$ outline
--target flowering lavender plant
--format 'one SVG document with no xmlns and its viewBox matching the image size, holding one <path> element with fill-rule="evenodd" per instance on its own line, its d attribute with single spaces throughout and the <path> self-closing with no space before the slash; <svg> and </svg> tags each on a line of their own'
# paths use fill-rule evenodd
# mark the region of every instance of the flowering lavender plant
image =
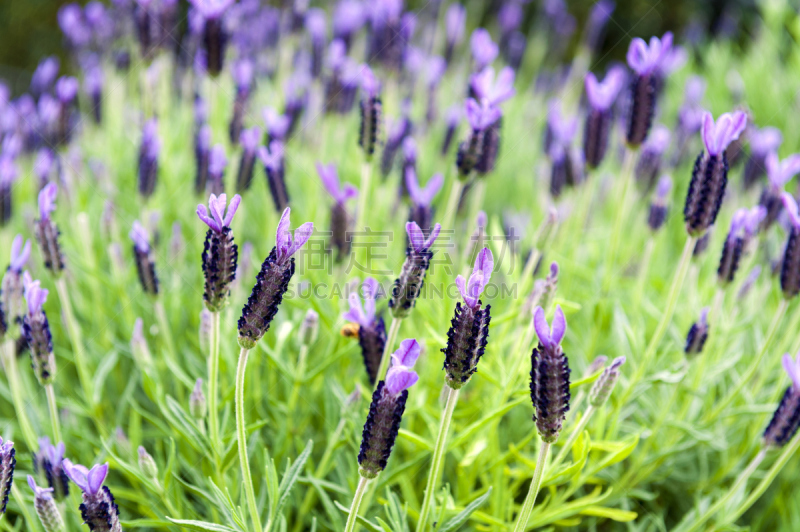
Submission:
<svg viewBox="0 0 800 532">
<path fill-rule="evenodd" d="M 404 318 L 410 313 L 423 287 L 425 276 L 433 254 L 430 249 L 440 233 L 441 227 L 437 222 L 427 239 L 420 226 L 413 222 L 407 222 L 406 229 L 409 241 L 409 245 L 406 250 L 406 258 L 403 264 L 399 277 L 395 280 L 389 302 L 389 306 L 395 318 Z"/>
<path fill-rule="evenodd" d="M 349 184 L 340 185 L 339 179 L 335 164 L 324 165 L 318 162 L 315 167 L 323 185 L 335 202 L 331 207 L 330 224 L 332 234 L 331 243 L 336 250 L 336 262 L 340 262 L 350 253 L 351 241 L 350 231 L 353 225 L 353 217 L 347 212 L 346 202 L 357 197 L 358 191 L 353 185 Z"/>
<path fill-rule="evenodd" d="M 83 502 L 80 506 L 81 516 L 92 532 L 122 532 L 119 516 L 119 510 L 113 495 L 108 487 L 104 485 L 109 468 L 107 463 L 102 465 L 95 465 L 90 469 L 78 464 L 74 464 L 68 460 L 64 460 L 64 466 L 68 477 L 81 489 Z"/>
<path fill-rule="evenodd" d="M 230 285 L 235 278 L 238 258 L 238 246 L 235 244 L 230 225 L 241 201 L 239 194 L 233 197 L 226 210 L 227 197 L 224 193 L 218 197 L 211 193 L 208 210 L 205 205 L 198 205 L 197 210 L 198 218 L 209 227 L 206 235 L 202 257 L 202 267 L 205 279 L 205 284 L 203 297 L 207 308 L 212 312 L 218 312 L 227 304 L 230 294 Z"/>
<path fill-rule="evenodd" d="M 376 315 L 376 301 L 379 294 L 380 284 L 373 278 L 369 277 L 365 279 L 361 287 L 361 291 L 363 295 L 363 307 L 361 299 L 357 293 L 351 293 L 348 298 L 349 310 L 341 317 L 358 325 L 358 337 L 363 359 L 369 380 L 373 386 L 377 380 L 379 369 L 386 342 L 386 332 L 383 317 Z"/>
</svg>

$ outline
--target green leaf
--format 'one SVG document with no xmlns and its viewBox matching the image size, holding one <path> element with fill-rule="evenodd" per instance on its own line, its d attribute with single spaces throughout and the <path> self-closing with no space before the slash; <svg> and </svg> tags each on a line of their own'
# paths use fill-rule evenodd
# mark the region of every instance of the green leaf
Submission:
<svg viewBox="0 0 800 532">
<path fill-rule="evenodd" d="M 287 464 L 287 469 L 281 481 L 279 488 L 279 499 L 274 511 L 274 516 L 278 516 L 289 497 L 292 488 L 296 482 L 313 448 L 313 441 L 309 440 L 304 450 L 296 459 L 294 464 Z"/>
<path fill-rule="evenodd" d="M 610 442 L 610 449 L 607 441 L 603 450 L 610 450 L 612 451 L 596 464 L 591 470 L 590 476 L 601 470 L 624 460 L 631 454 L 638 444 L 639 439 L 638 435 L 634 435 L 621 442 Z M 593 442 L 590 449 L 595 450 L 599 448 L 599 442 Z"/>
<path fill-rule="evenodd" d="M 361 516 L 357 516 L 356 519 L 358 524 L 364 527 L 371 532 L 385 532 L 381 527 L 369 521 L 365 518 Z M 349 516 L 350 512 L 350 509 L 345 507 L 336 500 L 334 503 L 336 507 L 343 513 Z"/>
<path fill-rule="evenodd" d="M 591 506 L 579 512 L 581 515 L 585 515 L 608 518 L 618 522 L 629 522 L 634 520 L 639 515 L 635 512 L 600 506 Z"/>
<path fill-rule="evenodd" d="M 470 516 L 474 512 L 487 500 L 491 493 L 492 487 L 489 488 L 485 494 L 477 498 L 464 508 L 464 510 L 443 524 L 438 528 L 437 532 L 448 532 L 456 530 L 467 521 Z"/>
<path fill-rule="evenodd" d="M 223 525 L 203 521 L 174 519 L 170 517 L 167 517 L 170 521 L 183 527 L 186 527 L 191 530 L 195 530 L 217 532 L 237 532 L 233 528 Z"/>
<path fill-rule="evenodd" d="M 102 358 L 102 359 L 96 370 L 93 381 L 93 403 L 98 404 L 101 402 L 104 382 L 106 381 L 109 373 L 116 366 L 118 359 L 118 354 L 116 351 L 112 351 Z"/>
</svg>

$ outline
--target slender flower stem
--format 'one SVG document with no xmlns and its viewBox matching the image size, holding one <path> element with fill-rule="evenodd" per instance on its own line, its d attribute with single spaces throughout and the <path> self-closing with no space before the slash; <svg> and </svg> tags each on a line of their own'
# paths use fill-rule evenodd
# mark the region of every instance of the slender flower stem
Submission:
<svg viewBox="0 0 800 532">
<path fill-rule="evenodd" d="M 363 163 L 362 161 L 360 187 L 358 196 L 359 202 L 357 214 L 356 231 L 364 231 L 365 217 L 369 199 L 372 174 L 372 164 L 371 159 L 365 156 Z"/>
<path fill-rule="evenodd" d="M 92 404 L 93 398 L 93 394 L 92 383 L 88 369 L 85 352 L 81 337 L 80 330 L 74 315 L 68 289 L 65 281 L 63 277 L 59 277 L 55 281 L 56 286 L 63 312 L 74 353 L 74 359 L 84 397 L 88 404 Z"/>
<path fill-rule="evenodd" d="M 54 389 L 52 383 L 45 385 L 45 388 L 51 421 L 54 443 L 62 441 L 59 419 L 58 411 Z"/>
<path fill-rule="evenodd" d="M 17 419 L 24 438 L 30 450 L 34 450 L 38 448 L 38 444 L 36 434 L 31 425 L 25 410 L 25 403 L 22 396 L 21 381 L 18 372 L 14 341 L 9 339 L 2 348 L 3 364 L 8 382 Z"/>
<path fill-rule="evenodd" d="M 529 491 L 523 504 L 514 527 L 514 532 L 524 532 L 527 528 L 528 523 L 539 491 L 541 486 L 547 456 L 551 443 L 542 442 L 534 474 L 530 486 Z"/>
<path fill-rule="evenodd" d="M 162 331 L 167 348 L 168 351 L 173 361 L 177 364 L 177 352 L 173 340 L 169 324 L 163 304 L 160 299 L 156 299 L 154 303 L 154 307 L 157 319 L 159 323 L 159 327 Z"/>
<path fill-rule="evenodd" d="M 607 293 L 611 281 L 616 259 L 616 255 L 619 245 L 623 229 L 630 210 L 629 201 L 630 190 L 633 179 L 633 172 L 635 153 L 632 149 L 626 148 L 620 179 L 623 179 L 622 188 L 622 192 L 619 200 L 617 212 L 606 256 L 606 260 L 605 277 L 603 285 L 603 291 Z"/>
<path fill-rule="evenodd" d="M 219 449 L 218 445 L 219 441 L 218 412 L 217 404 L 218 392 L 218 385 L 220 329 L 220 317 L 219 312 L 211 312 L 211 325 L 210 352 L 208 360 L 208 416 L 209 434 L 215 459 L 215 463 L 218 462 Z"/>
<path fill-rule="evenodd" d="M 748 383 L 758 370 L 762 361 L 774 339 L 778 328 L 787 309 L 788 303 L 787 299 L 782 299 L 774 316 L 763 344 L 758 354 L 752 361 L 750 365 L 735 387 L 729 391 L 725 397 L 717 403 L 716 407 L 704 420 L 706 423 L 717 418 L 733 399 L 739 395 L 741 391 Z"/>
<path fill-rule="evenodd" d="M 253 525 L 254 532 L 262 532 L 261 522 L 249 466 L 245 428 L 244 409 L 244 388 L 245 372 L 249 350 L 241 347 L 237 368 L 235 387 L 235 404 L 238 448 L 240 463 L 247 501 Z"/>
<path fill-rule="evenodd" d="M 288 402 L 287 411 L 289 415 L 293 415 L 299 396 L 300 388 L 302 383 L 302 379 L 305 373 L 308 350 L 308 345 L 303 344 L 300 348 L 297 365 L 295 370 L 293 387 Z"/>
<path fill-rule="evenodd" d="M 443 214 L 444 217 L 441 226 L 443 230 L 452 230 L 458 209 L 458 205 L 462 192 L 464 186 L 464 182 L 456 177 L 453 183 L 447 205 Z"/>
<path fill-rule="evenodd" d="M 384 379 L 389 366 L 391 355 L 402 322 L 402 318 L 394 317 L 392 320 L 382 356 L 376 379 L 375 388 L 377 388 L 377 383 Z"/>
<path fill-rule="evenodd" d="M 345 529 L 345 532 L 353 532 L 356 526 L 358 511 L 362 500 L 366 491 L 366 489 L 370 479 L 360 477 L 358 486 L 357 487 L 351 507 Z"/>
<path fill-rule="evenodd" d="M 593 405 L 589 405 L 581 419 L 574 429 L 554 460 L 551 462 L 550 467 L 552 469 L 556 468 L 566 457 L 577 439 L 584 430 L 590 420 L 596 409 Z"/>
<path fill-rule="evenodd" d="M 766 448 L 763 448 L 750 463 L 746 469 L 742 472 L 734 483 L 726 493 L 688 528 L 685 532 L 693 532 L 699 530 L 704 524 L 709 519 L 727 504 L 727 503 L 746 482 L 766 456 Z"/>
<path fill-rule="evenodd" d="M 639 309 L 641 302 L 644 292 L 647 279 L 649 273 L 652 256 L 655 245 L 655 240 L 652 234 L 648 238 L 642 258 L 641 264 L 638 271 L 634 305 L 634 309 Z"/>
<path fill-rule="evenodd" d="M 426 488 L 424 494 L 423 504 L 420 513 L 416 530 L 420 531 L 427 530 L 427 523 L 429 515 L 432 510 L 439 479 L 442 469 L 447 446 L 447 437 L 454 410 L 458 400 L 460 390 L 448 387 L 448 394 L 446 404 L 442 416 L 438 435 L 436 441 Z"/>
<path fill-rule="evenodd" d="M 534 270 L 542 255 L 541 251 L 538 248 L 534 247 L 531 252 L 525 264 L 522 274 L 521 278 L 523 287 L 527 288 L 530 284 L 533 274 Z"/>
</svg>

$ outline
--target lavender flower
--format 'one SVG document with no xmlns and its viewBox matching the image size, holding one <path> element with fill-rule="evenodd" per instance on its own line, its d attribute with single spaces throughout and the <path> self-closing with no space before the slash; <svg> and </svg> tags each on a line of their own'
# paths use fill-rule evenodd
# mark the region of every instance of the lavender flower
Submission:
<svg viewBox="0 0 800 532">
<path fill-rule="evenodd" d="M 491 251 L 484 247 L 478 254 L 475 261 L 473 271 L 468 280 L 459 274 L 456 279 L 456 284 L 465 304 L 457 302 L 448 335 L 447 346 L 441 350 L 445 354 L 444 368 L 446 372 L 445 382 L 451 389 L 458 389 L 465 385 L 477 370 L 477 364 L 484 353 L 488 338 L 488 331 L 491 318 L 490 313 L 491 305 L 482 306 L 480 296 L 490 280 L 494 264 Z"/>
<path fill-rule="evenodd" d="M 266 142 L 268 143 L 272 140 L 284 141 L 288 132 L 290 124 L 290 119 L 288 116 L 278 114 L 274 108 L 269 107 L 265 107 L 262 112 L 263 117 L 266 129 L 267 137 Z"/>
<path fill-rule="evenodd" d="M 232 143 L 239 141 L 243 128 L 243 122 L 250 96 L 254 72 L 253 62 L 246 58 L 238 61 L 234 64 L 232 72 L 236 88 L 236 93 L 234 98 L 233 111 L 229 126 L 229 138 Z"/>
<path fill-rule="evenodd" d="M 764 433 L 764 445 L 771 447 L 781 447 L 791 440 L 800 426 L 800 353 L 793 361 L 791 355 L 787 353 L 782 357 L 782 364 L 789 377 L 791 382 Z"/>
<path fill-rule="evenodd" d="M 331 208 L 330 225 L 332 234 L 331 243 L 336 250 L 336 262 L 340 262 L 350 253 L 351 241 L 349 233 L 354 223 L 353 218 L 347 211 L 346 202 L 358 196 L 358 189 L 349 183 L 341 187 L 335 164 L 324 165 L 317 161 L 316 169 L 324 187 L 335 201 Z"/>
<path fill-rule="evenodd" d="M 587 73 L 585 79 L 585 89 L 590 108 L 586 118 L 583 140 L 583 152 L 586 163 L 591 169 L 599 166 L 606 153 L 613 115 L 612 107 L 625 80 L 625 73 L 622 67 L 610 69 L 601 84 L 592 72 Z"/>
<path fill-rule="evenodd" d="M 407 136 L 402 145 L 403 158 L 403 162 L 401 170 L 400 193 L 401 196 L 408 196 L 408 189 L 405 176 L 406 176 L 410 170 L 416 173 L 418 153 L 416 140 L 412 136 Z"/>
<path fill-rule="evenodd" d="M 781 262 L 780 279 L 782 291 L 786 299 L 790 299 L 796 296 L 800 291 L 800 212 L 794 198 L 791 194 L 784 192 L 782 196 L 783 204 L 789 218 L 790 224 L 789 235 L 784 250 Z"/>
<path fill-rule="evenodd" d="M 595 3 L 590 11 L 584 32 L 584 41 L 587 47 L 593 51 L 598 51 L 601 45 L 605 27 L 615 9 L 615 3 L 611 0 L 600 0 Z"/>
<path fill-rule="evenodd" d="M 226 213 L 227 196 L 223 193 L 218 197 L 212 193 L 208 201 L 209 205 L 208 209 L 202 204 L 197 207 L 198 218 L 209 227 L 206 235 L 202 257 L 202 267 L 205 279 L 204 294 L 204 302 L 210 312 L 219 312 L 227 304 L 230 293 L 230 285 L 235 278 L 238 256 L 238 248 L 234 241 L 230 225 L 241 201 L 241 197 L 237 194 L 232 199 Z"/>
<path fill-rule="evenodd" d="M 23 275 L 24 294 L 27 305 L 27 311 L 22 321 L 22 333 L 30 349 L 33 369 L 39 383 L 45 385 L 52 383 L 55 379 L 56 369 L 56 361 L 53 353 L 52 338 L 49 324 L 46 314 L 42 308 L 48 296 L 48 290 L 41 288 L 40 281 L 33 281 L 26 271 Z"/>
<path fill-rule="evenodd" d="M 146 294 L 156 297 L 159 292 L 159 283 L 155 268 L 155 258 L 150 243 L 150 236 L 148 231 L 138 220 L 134 221 L 129 235 L 134 244 L 133 249 L 138 274 L 141 285 Z"/>
<path fill-rule="evenodd" d="M 676 149 L 673 162 L 676 166 L 682 163 L 689 149 L 689 145 L 695 134 L 699 132 L 702 126 L 702 121 L 704 112 L 701 103 L 706 87 L 706 82 L 701 76 L 691 76 L 686 83 L 684 91 L 684 101 L 678 112 Z"/>
<path fill-rule="evenodd" d="M 459 177 L 462 181 L 467 179 L 482 157 L 485 132 L 500 119 L 501 113 L 500 109 L 492 106 L 488 100 L 483 100 L 480 104 L 475 100 L 471 98 L 466 101 L 465 109 L 467 118 L 471 128 L 469 137 L 459 145 L 456 161 L 456 165 L 459 170 Z"/>
<path fill-rule="evenodd" d="M 37 486 L 33 476 L 27 475 L 27 482 L 34 494 L 34 508 L 38 515 L 45 532 L 59 532 L 65 529 L 64 524 L 57 506 L 52 495 L 53 488 L 41 488 Z"/>
<path fill-rule="evenodd" d="M 393 166 L 397 151 L 402 147 L 404 140 L 412 133 L 412 124 L 408 116 L 410 110 L 407 105 L 403 105 L 403 115 L 395 121 L 389 130 L 381 157 L 380 166 L 381 173 L 384 178 L 389 174 Z"/>
<path fill-rule="evenodd" d="M 421 349 L 417 341 L 412 338 L 401 341 L 399 349 L 391 355 L 391 365 L 384 380 L 379 382 L 373 394 L 368 416 L 362 432 L 362 441 L 358 459 L 360 475 L 365 478 L 375 478 L 385 468 L 396 439 L 408 396 L 408 389 L 416 383 L 419 378 L 413 367 L 420 354 Z"/>
<path fill-rule="evenodd" d="M 17 235 L 12 242 L 10 258 L 10 263 L 3 277 L 0 293 L 0 308 L 5 313 L 6 327 L 21 323 L 25 310 L 23 299 L 24 289 L 22 279 L 22 271 L 30 256 L 31 246 L 30 240 L 23 245 L 23 235 Z"/>
<path fill-rule="evenodd" d="M 206 66 L 208 74 L 215 78 L 222 70 L 228 36 L 222 18 L 226 10 L 233 4 L 235 0 L 191 0 L 192 5 L 199 13 L 202 18 L 202 36 L 206 59 Z"/>
<path fill-rule="evenodd" d="M 40 217 L 34 223 L 35 236 L 40 248 L 44 261 L 45 267 L 57 278 L 63 271 L 65 267 L 64 260 L 59 241 L 60 231 L 50 215 L 54 211 L 58 188 L 55 183 L 50 183 L 41 190 L 38 197 L 38 204 Z"/>
<path fill-rule="evenodd" d="M 73 50 L 79 50 L 85 47 L 90 43 L 91 37 L 91 31 L 87 25 L 81 7 L 75 3 L 71 3 L 62 6 L 59 10 L 57 15 L 59 27 L 64 34 L 66 42 L 69 48 Z"/>
<path fill-rule="evenodd" d="M 143 130 L 139 153 L 138 170 L 139 193 L 145 198 L 149 198 L 153 193 L 157 182 L 159 165 L 158 162 L 161 146 L 160 139 L 158 133 L 158 124 L 157 119 L 153 118 L 145 123 Z"/>
<path fill-rule="evenodd" d="M 139 469 L 146 478 L 155 479 L 158 477 L 158 467 L 153 457 L 149 454 L 144 446 L 139 446 L 137 450 Z"/>
<path fill-rule="evenodd" d="M 265 260 L 256 279 L 256 283 L 238 321 L 239 336 L 238 341 L 241 348 L 252 349 L 268 330 L 282 300 L 294 271 L 294 259 L 292 255 L 297 252 L 310 237 L 313 231 L 313 224 L 308 222 L 296 228 L 293 239 L 289 229 L 290 223 L 290 208 L 284 210 L 278 225 L 276 235 L 276 245 Z"/>
<path fill-rule="evenodd" d="M 552 330 L 548 327 L 543 308 L 537 307 L 534 313 L 534 325 L 539 341 L 538 346 L 533 350 L 531 358 L 532 363 L 530 391 L 535 412 L 533 418 L 536 423 L 539 434 L 543 442 L 552 443 L 557 440 L 569 406 L 570 397 L 569 382 L 570 370 L 567 357 L 563 352 L 560 344 L 566 332 L 566 322 L 561 307 L 557 305 L 552 324 Z"/>
<path fill-rule="evenodd" d="M 548 141 L 547 154 L 551 161 L 551 169 L 550 192 L 553 197 L 558 197 L 565 186 L 572 186 L 581 180 L 580 166 L 575 164 L 575 160 L 571 156 L 571 147 L 577 128 L 577 119 L 573 117 L 567 119 L 563 118 L 558 105 L 551 105 L 548 115 L 546 136 Z"/>
<path fill-rule="evenodd" d="M 355 102 L 356 93 L 361 75 L 361 68 L 350 58 L 346 56 L 346 45 L 342 40 L 334 39 L 330 44 L 328 54 L 328 61 L 332 74 L 325 80 L 324 89 L 324 103 L 325 111 L 340 114 L 348 114 Z"/>
<path fill-rule="evenodd" d="M 91 101 L 92 115 L 96 124 L 102 123 L 102 95 L 104 80 L 103 70 L 100 66 L 95 65 L 87 68 L 84 79 L 84 90 Z"/>
<path fill-rule="evenodd" d="M 383 318 L 376 315 L 376 300 L 379 294 L 380 286 L 376 280 L 370 277 L 365 279 L 361 287 L 363 298 L 363 308 L 361 299 L 357 293 L 351 293 L 348 298 L 349 310 L 342 317 L 346 320 L 358 324 L 358 337 L 364 363 L 370 383 L 374 385 L 378 377 L 378 373 L 386 341 L 386 332 Z"/>
<path fill-rule="evenodd" d="M 645 192 L 649 192 L 656 185 L 656 180 L 662 169 L 663 159 L 669 145 L 671 135 L 669 129 L 662 125 L 656 125 L 644 144 L 639 154 L 634 170 L 634 175 L 636 180 L 639 185 Z"/>
<path fill-rule="evenodd" d="M 305 26 L 310 38 L 311 44 L 311 74 L 313 78 L 319 78 L 322 70 L 322 62 L 323 52 L 327 35 L 326 18 L 324 10 L 317 8 L 313 8 L 308 11 L 305 18 Z"/>
<path fill-rule="evenodd" d="M 717 273 L 719 282 L 724 286 L 733 281 L 742 255 L 745 251 L 750 240 L 757 232 L 759 227 L 767 212 L 763 206 L 757 206 L 750 209 L 739 209 L 732 218 L 729 232 L 724 244 Z"/>
<path fill-rule="evenodd" d="M 211 141 L 212 131 L 210 125 L 204 124 L 200 128 L 194 138 L 195 162 L 196 167 L 195 180 L 195 194 L 202 194 L 206 189 L 208 184 Z"/>
<path fill-rule="evenodd" d="M 287 136 L 290 136 L 295 130 L 300 121 L 301 116 L 308 104 L 309 98 L 309 90 L 311 79 L 307 72 L 302 69 L 296 69 L 289 77 L 284 86 L 285 101 L 283 113 L 288 119 Z"/>
<path fill-rule="evenodd" d="M 0 226 L 5 226 L 11 219 L 13 212 L 13 206 L 12 185 L 19 175 L 19 169 L 13 157 L 3 152 L 0 156 Z"/>
<path fill-rule="evenodd" d="M 510 67 L 502 68 L 495 81 L 494 68 L 488 67 L 479 73 L 472 76 L 470 83 L 471 88 L 476 97 L 485 105 L 496 106 L 512 97 L 515 93 L 514 85 L 515 73 Z M 501 116 L 484 131 L 480 157 L 475 165 L 475 169 L 479 175 L 484 175 L 494 170 L 499 149 L 502 118 Z"/>
<path fill-rule="evenodd" d="M 95 465 L 89 470 L 80 464 L 72 464 L 69 460 L 65 460 L 64 465 L 68 476 L 82 491 L 82 502 L 80 508 L 83 521 L 88 525 L 91 532 L 122 532 L 119 516 L 119 509 L 109 488 L 103 484 L 108 473 L 108 464 Z"/>
<path fill-rule="evenodd" d="M 210 192 L 219 195 L 223 193 L 224 189 L 224 176 L 228 161 L 225 152 L 225 147 L 221 144 L 216 144 L 210 150 L 208 170 L 209 186 Z"/>
<path fill-rule="evenodd" d="M 0 517 L 5 513 L 9 496 L 13 482 L 14 471 L 16 464 L 15 451 L 13 442 L 8 440 L 4 441 L 0 436 Z"/>
<path fill-rule="evenodd" d="M 30 89 L 32 96 L 38 99 L 41 95 L 51 90 L 59 72 L 60 64 L 60 60 L 55 56 L 49 56 L 39 62 L 31 78 Z"/>
<path fill-rule="evenodd" d="M 742 112 L 721 115 L 715 124 L 711 113 L 705 113 L 702 134 L 707 153 L 701 152 L 697 157 L 684 208 L 684 216 L 687 232 L 693 236 L 701 236 L 715 221 L 721 205 L 727 183 L 727 173 L 728 167 L 725 150 L 730 142 L 738 137 L 746 126 L 746 115 Z"/>
<path fill-rule="evenodd" d="M 60 501 L 66 498 L 69 494 L 69 480 L 64 469 L 63 464 L 65 449 L 64 442 L 59 442 L 56 446 L 52 445 L 49 438 L 44 437 L 39 439 L 39 448 L 38 452 L 34 454 L 33 466 L 34 472 L 44 479 L 51 490 L 55 499 Z"/>
<path fill-rule="evenodd" d="M 368 58 L 372 61 L 379 61 L 388 68 L 398 71 L 402 69 L 407 45 L 411 40 L 416 24 L 416 16 L 412 13 L 403 14 L 403 0 L 377 0 L 371 4 L 369 11 L 370 29 L 368 39 Z"/>
<path fill-rule="evenodd" d="M 623 355 L 614 359 L 608 367 L 604 369 L 602 373 L 595 382 L 589 394 L 589 404 L 597 408 L 601 407 L 606 403 L 618 380 L 621 366 L 625 363 L 626 359 Z"/>
<path fill-rule="evenodd" d="M 434 211 L 432 204 L 433 199 L 442 187 L 444 180 L 442 174 L 435 174 L 424 187 L 420 187 L 417 178 L 414 168 L 407 168 L 405 172 L 405 184 L 412 202 L 409 214 L 409 221 L 416 223 L 426 235 L 430 233 L 432 227 Z"/>
<path fill-rule="evenodd" d="M 663 225 L 666 220 L 668 212 L 668 202 L 670 197 L 672 186 L 672 180 L 667 174 L 660 178 L 651 202 L 648 217 L 648 226 L 654 232 L 658 231 Z"/>
<path fill-rule="evenodd" d="M 489 33 L 485 28 L 477 28 L 473 33 L 470 39 L 470 46 L 474 64 L 474 71 L 481 71 L 492 63 L 498 55 L 498 46 L 493 42 Z"/>
<path fill-rule="evenodd" d="M 798 173 L 800 173 L 800 154 L 795 154 L 788 157 L 782 161 L 780 161 L 777 154 L 773 152 L 768 155 L 765 160 L 768 184 L 763 190 L 759 201 L 760 205 L 764 206 L 767 213 L 762 226 L 764 230 L 770 227 L 778 217 L 782 209 L 781 201 L 780 197 L 786 184 Z"/>
<path fill-rule="evenodd" d="M 272 141 L 269 145 L 269 151 L 266 147 L 260 146 L 257 150 L 257 154 L 264 167 L 268 186 L 277 211 L 288 208 L 289 200 L 288 193 L 284 177 L 285 175 L 285 151 L 284 144 L 280 141 Z"/>
<path fill-rule="evenodd" d="M 445 15 L 445 36 L 446 42 L 445 57 L 445 61 L 449 64 L 452 60 L 454 49 L 463 41 L 466 21 L 466 9 L 459 3 L 453 3 L 449 5 Z"/>
<path fill-rule="evenodd" d="M 766 127 L 753 131 L 749 134 L 750 154 L 745 164 L 744 173 L 743 177 L 745 188 L 750 188 L 766 174 L 766 159 L 769 154 L 777 150 L 781 144 L 783 139 L 781 132 L 776 128 L 770 127 Z"/>
<path fill-rule="evenodd" d="M 459 124 L 462 118 L 462 107 L 458 105 L 453 105 L 446 111 L 445 118 L 446 128 L 441 150 L 441 155 L 446 155 L 449 149 Z"/>
<path fill-rule="evenodd" d="M 630 146 L 637 147 L 646 140 L 650 129 L 655 111 L 659 81 L 659 68 L 671 49 L 673 39 L 672 34 L 668 32 L 660 39 L 656 37 L 651 38 L 649 45 L 639 38 L 633 39 L 627 53 L 627 64 L 636 72 L 630 84 L 630 109 L 627 128 L 626 139 Z"/>
<path fill-rule="evenodd" d="M 333 9 L 332 18 L 332 23 L 334 39 L 340 40 L 345 45 L 345 51 L 349 48 L 352 37 L 363 25 L 365 21 L 365 7 L 360 1 L 354 0 L 340 0 Z"/>
<path fill-rule="evenodd" d="M 708 319 L 709 308 L 706 307 L 702 309 L 700 317 L 690 328 L 687 337 L 684 349 L 685 355 L 696 355 L 701 353 L 708 336 L 709 328 Z"/>
<path fill-rule="evenodd" d="M 380 132 L 382 116 L 382 102 L 379 95 L 380 85 L 370 68 L 366 64 L 363 68 L 361 87 L 362 89 L 362 98 L 360 102 L 360 119 L 359 145 L 364 151 L 365 156 L 368 160 L 374 154 L 375 148 Z"/>
<path fill-rule="evenodd" d="M 237 175 L 237 191 L 241 192 L 249 189 L 252 181 L 255 162 L 258 146 L 261 136 L 261 129 L 256 127 L 242 131 L 239 140 L 242 147 L 242 153 L 239 164 Z"/>
<path fill-rule="evenodd" d="M 441 229 L 440 224 L 436 224 L 427 239 L 421 228 L 415 222 L 407 222 L 406 229 L 410 243 L 406 250 L 406 258 L 401 269 L 399 277 L 395 280 L 392 291 L 392 296 L 388 303 L 394 318 L 404 318 L 410 313 L 423 286 L 426 273 L 433 255 L 430 249 L 438 236 Z"/>
<path fill-rule="evenodd" d="M 189 398 L 189 409 L 190 413 L 194 419 L 201 420 L 206 417 L 207 409 L 207 405 L 206 398 L 203 392 L 203 380 L 199 377 L 196 381 L 195 386 Z"/>
<path fill-rule="evenodd" d="M 55 141 L 59 144 L 67 144 L 70 139 L 73 126 L 73 107 L 79 88 L 79 82 L 73 77 L 63 76 L 56 81 L 54 92 L 59 103 L 57 127 L 57 135 Z"/>
</svg>

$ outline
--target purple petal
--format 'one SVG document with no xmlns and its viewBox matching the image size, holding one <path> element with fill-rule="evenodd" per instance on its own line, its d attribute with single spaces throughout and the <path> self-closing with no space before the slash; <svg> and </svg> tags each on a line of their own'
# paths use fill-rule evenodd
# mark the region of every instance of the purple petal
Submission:
<svg viewBox="0 0 800 532">
<path fill-rule="evenodd" d="M 393 366 L 387 372 L 384 389 L 391 395 L 396 395 L 409 388 L 418 382 L 419 378 L 418 374 L 414 371 L 403 366 Z"/>
<path fill-rule="evenodd" d="M 476 306 L 478 302 L 485 283 L 483 273 L 483 272 L 479 270 L 472 273 L 467 282 L 466 292 L 467 292 L 466 296 L 464 297 L 465 303 L 472 307 Z"/>
<path fill-rule="evenodd" d="M 545 347 L 553 346 L 550 330 L 546 320 L 544 311 L 541 307 L 537 306 L 534 312 L 534 328 L 541 344 Z"/>
<path fill-rule="evenodd" d="M 22 244 L 23 239 L 22 235 L 17 235 L 12 244 L 10 265 L 10 269 L 20 272 L 27 262 L 30 256 L 31 246 L 31 241 L 29 240 L 25 242 L 24 247 Z"/>
<path fill-rule="evenodd" d="M 51 182 L 46 185 L 40 192 L 38 198 L 38 203 L 41 219 L 48 219 L 50 215 L 55 209 L 55 201 L 57 196 L 58 188 L 56 184 Z"/>
<path fill-rule="evenodd" d="M 782 363 L 784 368 L 792 382 L 794 391 L 800 391 L 800 353 L 799 353 L 796 361 L 792 359 L 791 354 L 787 353 L 782 358 Z"/>
<path fill-rule="evenodd" d="M 351 293 L 348 298 L 349 310 L 343 314 L 343 318 L 348 321 L 351 321 L 359 324 L 362 326 L 371 326 L 362 308 L 361 301 L 357 293 Z"/>
<path fill-rule="evenodd" d="M 294 233 L 294 241 L 291 245 L 289 255 L 296 253 L 309 239 L 313 232 L 313 222 L 306 222 L 296 229 Z"/>
<path fill-rule="evenodd" d="M 551 339 L 553 343 L 560 344 L 565 334 L 567 325 L 563 312 L 560 306 L 557 304 L 552 323 Z"/>
<path fill-rule="evenodd" d="M 784 192 L 781 197 L 784 207 L 789 216 L 791 221 L 793 225 L 796 229 L 800 229 L 800 212 L 798 212 L 798 206 L 794 198 L 790 193 Z"/>
<path fill-rule="evenodd" d="M 488 248 L 484 247 L 477 255 L 474 265 L 473 272 L 482 272 L 484 284 L 481 289 L 481 292 L 487 283 L 489 283 L 493 270 L 494 265 L 492 251 Z"/>
<path fill-rule="evenodd" d="M 406 230 L 409 238 L 409 241 L 413 249 L 420 253 L 424 248 L 424 234 L 419 226 L 414 222 L 407 222 L 406 226 Z"/>
<path fill-rule="evenodd" d="M 456 278 L 455 283 L 459 291 L 462 298 L 466 302 L 469 296 L 467 291 L 465 278 L 459 274 Z"/>
<path fill-rule="evenodd" d="M 276 243 L 277 253 L 279 257 L 284 257 L 288 255 L 288 251 L 291 245 L 292 239 L 289 231 L 290 221 L 290 207 L 287 207 L 282 214 L 276 232 Z"/>
<path fill-rule="evenodd" d="M 87 480 L 89 490 L 92 495 L 97 494 L 100 490 L 107 475 L 109 467 L 107 463 L 100 465 L 95 465 L 88 471 Z"/>
<path fill-rule="evenodd" d="M 399 348 L 391 355 L 392 365 L 395 366 L 403 366 L 410 369 L 414 366 L 421 353 L 421 347 L 416 339 L 406 339 L 401 342 Z"/>
<path fill-rule="evenodd" d="M 79 464 L 73 464 L 68 460 L 64 460 L 62 463 L 64 470 L 67 475 L 82 491 L 87 493 L 89 492 L 88 477 L 89 471 L 83 466 Z"/>
<path fill-rule="evenodd" d="M 229 227 L 238 209 L 241 202 L 241 196 L 236 193 L 228 206 L 227 211 L 222 224 L 224 226 Z"/>
<path fill-rule="evenodd" d="M 432 245 L 438 236 L 441 230 L 441 225 L 437 223 L 433 228 L 427 240 L 425 240 L 423 244 L 425 249 L 429 249 Z"/>
<path fill-rule="evenodd" d="M 199 204 L 197 207 L 196 213 L 199 219 L 207 225 L 208 227 L 216 232 L 220 232 L 221 228 L 217 222 L 213 218 L 208 216 L 208 211 L 205 205 Z"/>
</svg>

